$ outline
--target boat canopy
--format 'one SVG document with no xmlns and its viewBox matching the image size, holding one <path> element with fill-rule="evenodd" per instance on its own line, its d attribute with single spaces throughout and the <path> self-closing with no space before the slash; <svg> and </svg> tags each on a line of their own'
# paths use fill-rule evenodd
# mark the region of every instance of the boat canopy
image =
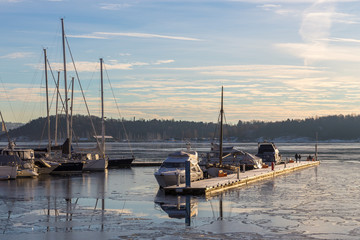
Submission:
<svg viewBox="0 0 360 240">
<path fill-rule="evenodd" d="M 191 161 L 197 161 L 197 153 L 195 152 L 190 152 L 178 151 L 173 153 L 172 153 L 168 155 L 168 156 L 164 162 L 184 162 L 188 160 L 189 159 Z"/>
</svg>

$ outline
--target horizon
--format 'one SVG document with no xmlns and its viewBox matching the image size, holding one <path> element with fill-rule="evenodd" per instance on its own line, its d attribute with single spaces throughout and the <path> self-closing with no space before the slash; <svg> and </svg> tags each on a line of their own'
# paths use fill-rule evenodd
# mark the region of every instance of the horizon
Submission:
<svg viewBox="0 0 360 240">
<path fill-rule="evenodd" d="M 239 121 L 265 121 L 269 122 L 337 115 L 351 115 L 359 112 L 360 86 L 358 82 L 360 57 L 360 33 L 356 26 L 360 23 L 360 17 L 356 11 L 360 6 L 360 2 L 349 0 L 314 1 L 310 0 L 267 0 L 151 1 L 135 1 L 125 0 L 118 4 L 108 0 L 102 2 L 77 0 L 70 2 L 62 0 L 22 1 L 0 0 L 0 18 L 3 23 L 1 30 L 4 37 L 0 39 L 0 93 L 1 109 L 5 122 L 15 122 L 26 123 L 37 118 L 46 116 L 43 49 L 47 49 L 48 60 L 54 76 L 49 72 L 49 89 L 51 105 L 51 115 L 55 114 L 55 86 L 56 72 L 62 68 L 61 24 L 59 19 L 64 18 L 66 36 L 74 59 L 90 110 L 91 115 L 100 115 L 99 58 L 104 58 L 105 114 L 107 118 L 122 119 L 136 118 L 202 122 L 217 122 L 220 105 L 221 86 L 224 86 L 224 108 L 228 123 L 235 124 Z M 74 114 L 87 114 L 77 82 L 74 94 Z M 70 54 L 67 50 L 68 88 L 72 77 L 77 77 L 72 66 Z M 64 92 L 63 82 L 60 82 L 60 92 Z"/>
<path fill-rule="evenodd" d="M 340 114 L 336 115 L 314 116 L 298 119 L 293 119 L 287 118 L 289 119 L 273 120 L 269 121 L 256 119 L 248 120 L 244 121 L 240 120 L 238 120 L 244 123 L 259 122 L 269 123 L 284 122 L 289 121 L 287 120 L 294 121 L 304 121 L 308 119 L 314 119 L 316 120 L 320 118 L 333 117 L 341 117 L 339 116 L 348 117 L 360 117 L 360 114 L 348 114 L 346 115 Z M 189 120 L 173 119 L 156 119 L 158 118 L 147 119 L 141 118 L 132 117 L 128 118 L 110 118 L 114 120 L 125 121 L 150 121 L 154 120 L 163 121 L 173 121 L 178 122 L 182 121 L 189 122 L 194 122 L 201 123 L 199 122 L 208 123 L 212 123 L 216 124 L 219 122 L 193 121 Z M 37 118 L 31 119 L 27 122 L 13 122 L 5 121 L 5 124 L 9 123 L 12 124 L 22 124 L 24 125 L 32 121 L 34 121 L 40 118 L 48 118 L 45 116 L 40 116 Z M 239 122 L 234 123 L 230 123 L 226 122 L 223 124 L 230 125 L 237 125 L 238 123 Z M 102 118 L 101 117 L 101 116 L 92 115 L 92 117 Z M 79 115 L 83 117 L 88 117 L 88 115 L 83 115 Z M 54 115 L 50 115 L 50 118 L 56 116 Z M 105 118 L 105 123 L 107 119 L 108 118 Z M 64 115 L 66 114 L 61 114 Z"/>
</svg>

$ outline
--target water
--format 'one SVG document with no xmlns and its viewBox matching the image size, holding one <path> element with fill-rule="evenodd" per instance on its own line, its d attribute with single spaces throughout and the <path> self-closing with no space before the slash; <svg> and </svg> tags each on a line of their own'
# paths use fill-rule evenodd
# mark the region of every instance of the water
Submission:
<svg viewBox="0 0 360 240">
<path fill-rule="evenodd" d="M 319 148 L 319 157 L 321 165 L 241 187 L 210 198 L 187 196 L 166 196 L 160 191 L 153 175 L 157 167 L 136 167 L 124 169 L 112 169 L 102 173 L 86 173 L 81 175 L 63 176 L 42 176 L 32 179 L 20 179 L 8 181 L 0 181 L 0 239 L 170 239 L 331 239 L 358 239 L 360 234 L 360 209 L 358 202 L 360 191 L 360 146 L 356 143 L 320 143 Z M 163 161 L 167 154 L 184 147 L 183 143 L 139 143 L 131 145 L 138 161 Z M 283 157 L 293 157 L 295 153 L 301 153 L 303 159 L 314 152 L 314 144 L 277 144 Z M 110 143 L 107 147 L 111 155 L 120 155 L 128 151 L 126 143 Z M 256 143 L 241 144 L 245 150 L 255 154 L 257 147 Z M 193 146 L 200 152 L 210 149 L 208 144 L 199 143 Z M 187 207 L 190 217 L 186 212 Z"/>
</svg>

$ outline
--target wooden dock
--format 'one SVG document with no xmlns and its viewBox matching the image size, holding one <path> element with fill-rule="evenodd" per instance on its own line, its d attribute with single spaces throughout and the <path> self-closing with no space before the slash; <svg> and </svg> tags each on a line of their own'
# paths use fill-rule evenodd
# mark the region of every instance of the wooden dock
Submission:
<svg viewBox="0 0 360 240">
<path fill-rule="evenodd" d="M 191 182 L 191 186 L 187 187 L 183 184 L 165 187 L 164 190 L 166 194 L 175 194 L 208 195 L 214 195 L 227 190 L 240 187 L 254 182 L 284 174 L 318 165 L 321 163 L 318 161 L 304 161 L 296 163 L 287 163 L 285 168 L 285 164 L 276 165 L 273 170 L 270 168 L 256 169 L 239 173 L 239 180 L 237 177 L 237 173 L 228 175 L 224 177 L 218 177 L 212 178 Z"/>
</svg>

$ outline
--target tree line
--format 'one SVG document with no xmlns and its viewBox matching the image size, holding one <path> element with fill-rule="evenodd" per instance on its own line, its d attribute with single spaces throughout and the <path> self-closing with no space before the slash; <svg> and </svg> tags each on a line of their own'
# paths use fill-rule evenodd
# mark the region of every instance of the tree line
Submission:
<svg viewBox="0 0 360 240">
<path fill-rule="evenodd" d="M 289 119 L 282 121 L 269 122 L 263 121 L 240 121 L 236 124 L 224 124 L 223 137 L 228 140 L 240 141 L 257 141 L 260 139 L 272 140 L 280 138 L 294 139 L 297 138 L 306 138 L 310 140 L 315 140 L 315 134 L 318 133 L 318 140 L 325 140 L 335 139 L 344 140 L 356 140 L 360 138 L 360 115 L 334 115 L 330 116 L 306 118 L 301 120 L 297 119 Z M 218 138 L 219 127 L 218 123 L 208 122 L 181 121 L 152 119 L 152 120 L 141 119 L 137 120 L 113 119 L 105 119 L 106 136 L 111 136 L 116 140 L 121 141 L 125 140 L 136 141 L 169 140 L 167 139 L 183 140 L 187 139 L 196 140 L 204 140 Z M 10 138 L 15 139 L 32 141 L 47 140 L 47 118 L 41 117 L 30 122 L 18 128 L 9 131 Z M 91 118 L 96 130 L 96 135 L 92 129 L 91 122 L 88 116 L 76 115 L 73 118 L 73 135 L 75 139 L 92 140 L 93 136 L 101 134 L 101 118 L 92 115 Z M 64 115 L 60 115 L 58 119 L 58 139 L 66 139 L 66 120 Z M 51 138 L 54 139 L 55 131 L 55 116 L 50 116 Z M 0 137 L 2 141 L 8 140 L 4 133 Z"/>
</svg>

